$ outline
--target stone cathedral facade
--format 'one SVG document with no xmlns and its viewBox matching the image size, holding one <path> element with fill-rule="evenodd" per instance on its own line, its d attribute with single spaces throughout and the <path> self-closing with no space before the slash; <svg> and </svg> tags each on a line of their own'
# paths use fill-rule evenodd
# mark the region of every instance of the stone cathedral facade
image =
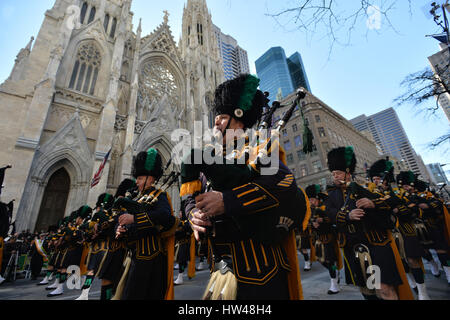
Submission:
<svg viewBox="0 0 450 320">
<path fill-rule="evenodd" d="M 5 202 L 15 199 L 14 215 L 17 230 L 44 230 L 86 203 L 93 207 L 99 194 L 106 192 L 114 193 L 120 182 L 131 175 L 132 158 L 139 152 L 154 146 L 161 152 L 164 164 L 169 160 L 174 143 L 171 139 L 171 131 L 180 128 L 193 132 L 194 121 L 203 121 L 205 126 L 211 125 L 211 117 L 208 112 L 216 86 L 225 81 L 210 14 L 205 0 L 188 0 L 184 8 L 182 34 L 178 45 L 174 40 L 169 25 L 169 16 L 166 11 L 158 27 L 150 35 L 143 35 L 140 22 L 135 31 L 132 23 L 131 0 L 56 0 L 54 6 L 46 12 L 40 31 L 18 54 L 10 77 L 0 85 L 0 167 L 10 163 L 14 168 L 7 170 L 1 200 Z M 93 188 L 89 187 L 91 180 L 109 150 L 110 156 L 99 184 Z M 170 192 L 175 210 L 179 209 L 178 187 L 173 187 Z"/>
</svg>

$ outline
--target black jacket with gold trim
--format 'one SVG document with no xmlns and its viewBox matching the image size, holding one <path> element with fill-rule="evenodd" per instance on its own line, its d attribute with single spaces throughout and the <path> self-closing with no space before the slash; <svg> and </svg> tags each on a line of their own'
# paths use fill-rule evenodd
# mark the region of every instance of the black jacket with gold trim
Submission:
<svg viewBox="0 0 450 320">
<path fill-rule="evenodd" d="M 295 226 L 300 228 L 306 212 L 306 205 L 305 194 L 297 187 L 294 177 L 288 168 L 281 161 L 279 169 L 275 175 L 262 175 L 255 177 L 252 181 L 232 189 L 223 191 L 223 199 L 226 213 L 215 218 L 210 239 L 213 244 L 216 256 L 227 257 L 231 258 L 235 275 L 240 282 L 261 285 L 266 284 L 281 268 L 290 271 L 291 267 L 286 254 L 282 246 L 282 241 L 286 239 Z M 193 196 L 186 199 L 186 210 L 189 219 L 195 207 L 195 200 Z M 205 178 L 202 182 L 202 190 L 206 190 Z"/>
<path fill-rule="evenodd" d="M 326 207 L 327 206 L 323 205 L 317 208 L 313 208 L 312 211 L 311 222 L 317 221 L 317 219 L 321 218 L 323 222 L 319 222 L 318 221 L 319 225 L 316 229 L 312 223 L 312 230 L 314 237 L 319 239 L 323 242 L 327 243 L 329 239 L 332 239 L 336 232 L 334 225 L 331 219 L 328 215 L 326 211 Z"/>
<path fill-rule="evenodd" d="M 179 220 L 172 215 L 171 207 L 166 192 L 161 192 L 155 205 L 151 206 L 147 205 L 142 205 L 142 211 L 134 215 L 135 220 L 134 223 L 128 226 L 128 231 L 125 235 L 125 240 L 127 243 L 128 248 L 132 249 L 137 260 L 151 260 L 160 254 L 164 252 L 164 246 L 162 242 L 166 235 L 173 235 Z M 152 193 L 156 195 L 160 190 L 152 188 L 143 193 L 146 195 Z M 136 201 L 140 199 L 135 198 Z"/>
<path fill-rule="evenodd" d="M 348 198 L 346 190 L 337 188 L 328 192 L 329 198 L 325 201 L 327 212 L 332 221 L 336 224 L 338 233 L 338 241 L 340 246 L 343 247 L 348 243 L 369 243 L 373 245 L 384 245 L 389 243 L 388 230 L 392 229 L 394 225 L 391 216 L 392 209 L 381 199 L 371 199 L 375 205 L 375 209 L 364 209 L 366 215 L 359 221 L 352 221 L 349 217 L 349 213 L 356 208 L 356 200 Z M 344 207 L 346 200 L 348 204 Z"/>
</svg>

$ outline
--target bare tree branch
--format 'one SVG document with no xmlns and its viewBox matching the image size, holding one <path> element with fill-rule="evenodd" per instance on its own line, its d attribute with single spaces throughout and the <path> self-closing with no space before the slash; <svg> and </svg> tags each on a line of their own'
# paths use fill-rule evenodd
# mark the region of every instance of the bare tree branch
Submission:
<svg viewBox="0 0 450 320">
<path fill-rule="evenodd" d="M 448 133 L 438 138 L 429 144 L 428 147 L 432 150 L 434 150 L 438 148 L 443 147 L 446 142 L 450 145 L 450 133 Z M 447 153 L 448 151 L 448 145 L 445 152 Z"/>
<path fill-rule="evenodd" d="M 387 25 L 396 32 L 395 28 L 390 19 L 391 12 L 395 10 L 395 4 L 402 2 L 407 2 L 410 14 L 412 14 L 411 7 L 411 0 L 360 0 L 354 8 L 345 10 L 340 9 L 338 6 L 346 1 L 340 0 L 297 0 L 295 5 L 275 13 L 267 13 L 266 15 L 271 17 L 275 20 L 277 24 L 285 28 L 294 23 L 295 29 L 309 34 L 318 34 L 319 30 L 325 28 L 325 35 L 331 40 L 330 52 L 335 44 L 346 46 L 350 45 L 353 34 L 363 19 L 367 23 L 372 17 L 369 13 L 369 8 L 380 17 L 383 21 Z M 342 32 L 346 32 L 345 41 Z M 366 36 L 368 35 L 369 29 L 366 25 L 367 29 Z M 352 4 L 356 2 L 353 0 Z"/>
<path fill-rule="evenodd" d="M 428 67 L 421 71 L 409 75 L 402 81 L 401 86 L 406 88 L 406 92 L 393 100 L 397 107 L 407 104 L 412 104 L 418 112 L 422 112 L 434 114 L 439 108 L 439 98 L 444 94 L 450 94 L 448 83 L 449 64 L 447 64 L 444 69 L 439 68 L 439 66 L 435 66 L 436 73 L 432 71 L 430 67 Z M 422 106 L 431 99 L 436 99 L 436 102 L 429 106 Z"/>
</svg>

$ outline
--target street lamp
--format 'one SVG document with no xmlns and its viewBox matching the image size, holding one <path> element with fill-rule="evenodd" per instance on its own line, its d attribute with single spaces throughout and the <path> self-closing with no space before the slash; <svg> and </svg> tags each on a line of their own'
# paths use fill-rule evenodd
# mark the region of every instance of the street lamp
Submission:
<svg viewBox="0 0 450 320">
<path fill-rule="evenodd" d="M 432 8 L 430 11 L 431 14 L 434 18 L 435 23 L 442 27 L 444 31 L 446 34 L 447 40 L 447 44 L 450 44 L 450 37 L 448 20 L 446 14 L 446 7 L 448 11 L 449 1 L 447 0 L 445 4 L 439 5 L 435 2 L 431 3 Z M 443 20 L 444 21 L 440 20 L 441 16 L 437 14 L 437 12 L 441 7 L 443 14 Z"/>
</svg>

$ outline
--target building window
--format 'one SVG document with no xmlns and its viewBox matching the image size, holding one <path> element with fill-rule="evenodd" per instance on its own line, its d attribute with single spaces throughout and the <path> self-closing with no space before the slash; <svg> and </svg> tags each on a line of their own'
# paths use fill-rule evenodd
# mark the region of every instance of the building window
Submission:
<svg viewBox="0 0 450 320">
<path fill-rule="evenodd" d="M 290 166 L 291 165 L 294 163 L 294 158 L 292 154 L 288 154 L 286 160 L 287 158 L 287 162 Z"/>
<path fill-rule="evenodd" d="M 85 19 L 88 7 L 88 6 L 87 2 L 84 2 L 82 6 L 82 7 L 80 15 L 80 23 L 83 24 Z"/>
<path fill-rule="evenodd" d="M 307 167 L 306 165 L 302 165 L 300 169 L 300 173 L 301 177 L 307 176 L 308 174 Z"/>
<path fill-rule="evenodd" d="M 297 132 L 298 130 L 297 124 L 295 124 L 292 126 L 293 132 Z"/>
<path fill-rule="evenodd" d="M 198 39 L 198 43 L 201 45 L 203 45 L 203 33 L 202 24 L 199 24 L 198 22 L 197 27 Z"/>
<path fill-rule="evenodd" d="M 107 34 L 109 23 L 110 18 L 109 14 L 107 14 L 105 15 L 104 24 L 104 29 Z"/>
<path fill-rule="evenodd" d="M 320 161 L 315 161 L 311 164 L 313 165 L 313 169 L 315 173 L 320 172 L 322 169 L 322 165 Z"/>
<path fill-rule="evenodd" d="M 319 115 L 315 115 L 315 119 L 318 124 L 319 122 L 320 124 L 321 120 Z"/>
<path fill-rule="evenodd" d="M 302 144 L 302 140 L 301 136 L 297 135 L 299 136 L 295 136 L 294 141 L 295 141 L 295 145 L 296 147 L 300 147 Z"/>
<path fill-rule="evenodd" d="M 69 85 L 69 88 L 78 91 L 82 92 L 87 94 L 94 95 L 94 92 L 99 70 L 101 62 L 101 56 L 100 52 L 97 48 L 93 43 L 88 43 L 81 45 L 78 51 L 77 58 L 75 62 L 72 74 Z"/>
<path fill-rule="evenodd" d="M 113 18 L 111 29 L 110 36 L 112 38 L 114 38 L 117 25 L 117 19 L 115 18 Z"/>
<path fill-rule="evenodd" d="M 305 154 L 302 150 L 298 150 L 297 152 L 297 156 L 300 161 L 301 161 L 306 159 L 306 155 Z"/>
<path fill-rule="evenodd" d="M 318 130 L 320 138 L 321 137 L 326 137 L 325 129 L 323 127 L 319 127 Z"/>
<path fill-rule="evenodd" d="M 291 150 L 291 142 L 289 141 L 285 141 L 284 144 L 284 149 L 287 151 Z"/>
<path fill-rule="evenodd" d="M 92 22 L 95 18 L 96 12 L 96 8 L 94 7 L 92 7 L 90 13 L 89 17 L 88 24 Z"/>
<path fill-rule="evenodd" d="M 323 150 L 326 154 L 327 153 L 330 151 L 330 147 L 328 142 L 323 142 L 322 145 Z"/>
<path fill-rule="evenodd" d="M 288 134 L 287 129 L 283 129 L 282 131 L 283 137 L 286 137 Z"/>
</svg>

